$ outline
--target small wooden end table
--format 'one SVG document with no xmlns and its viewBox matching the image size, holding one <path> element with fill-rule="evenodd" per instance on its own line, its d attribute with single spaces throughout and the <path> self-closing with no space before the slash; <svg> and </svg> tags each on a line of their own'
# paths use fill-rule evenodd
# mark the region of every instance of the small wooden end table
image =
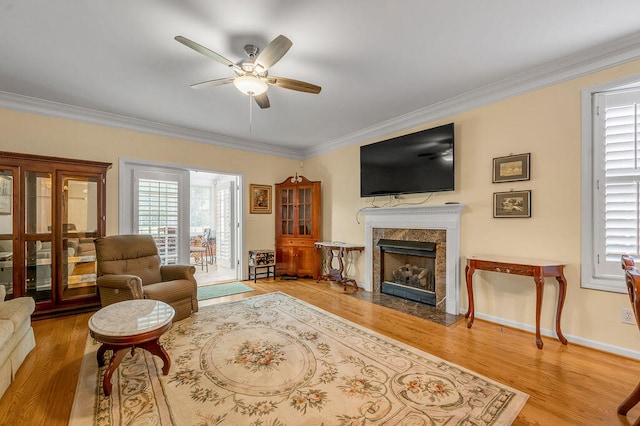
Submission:
<svg viewBox="0 0 640 426">
<path fill-rule="evenodd" d="M 555 277 L 559 287 L 559 293 L 556 314 L 556 335 L 562 344 L 567 345 L 567 340 L 563 335 L 560 327 L 562 310 L 565 301 L 567 282 L 563 273 L 564 264 L 556 261 L 516 258 L 486 255 L 467 256 L 466 280 L 469 303 L 469 308 L 464 318 L 470 318 L 466 326 L 471 329 L 474 319 L 473 274 L 475 270 L 482 270 L 510 274 L 529 276 L 533 277 L 536 287 L 536 344 L 539 349 L 544 348 L 540 332 L 540 317 L 545 277 Z"/>
<path fill-rule="evenodd" d="M 327 268 L 327 273 L 318 277 L 317 282 L 321 280 L 326 280 L 335 281 L 343 284 L 345 291 L 348 283 L 352 283 L 355 287 L 357 291 L 359 288 L 355 279 L 350 278 L 343 276 L 344 268 L 344 260 L 345 255 L 352 251 L 362 252 L 364 250 L 364 246 L 353 244 L 337 242 L 316 242 L 315 245 L 316 249 L 324 248 L 328 256 L 326 264 Z M 338 265 L 337 269 L 333 267 L 334 251 L 337 252 Z"/>
<path fill-rule="evenodd" d="M 100 367 L 105 365 L 104 355 L 106 351 L 111 350 L 112 354 L 103 379 L 103 389 L 106 396 L 110 395 L 112 390 L 111 377 L 129 350 L 133 353 L 136 347 L 142 348 L 159 357 L 163 362 L 163 375 L 168 375 L 171 363 L 169 356 L 158 340 L 161 335 L 171 327 L 175 311 L 171 306 L 163 302 L 149 299 L 136 299 L 115 303 L 102 308 L 89 319 L 89 327 L 91 336 L 102 343 L 97 352 L 97 362 Z"/>
</svg>

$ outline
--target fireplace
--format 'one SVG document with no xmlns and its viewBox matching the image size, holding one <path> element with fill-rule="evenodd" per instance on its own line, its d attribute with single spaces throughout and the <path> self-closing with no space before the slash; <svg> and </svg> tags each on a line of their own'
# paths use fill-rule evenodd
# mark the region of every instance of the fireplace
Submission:
<svg viewBox="0 0 640 426">
<path fill-rule="evenodd" d="M 381 281 L 380 292 L 401 298 L 436 306 L 436 242 L 409 241 L 385 239 L 379 239 L 377 245 L 380 249 L 380 277 Z"/>
<path fill-rule="evenodd" d="M 380 273 L 380 263 L 381 249 L 377 244 L 380 239 L 394 240 L 408 242 L 435 243 L 436 256 L 434 260 L 435 266 L 434 276 L 435 284 L 435 304 L 437 309 L 447 313 L 457 315 L 459 311 L 460 279 L 460 230 L 461 214 L 465 205 L 453 203 L 441 205 L 382 208 L 368 208 L 362 210 L 365 220 L 365 281 L 361 284 L 365 290 L 375 294 L 381 294 L 382 281 Z"/>
</svg>

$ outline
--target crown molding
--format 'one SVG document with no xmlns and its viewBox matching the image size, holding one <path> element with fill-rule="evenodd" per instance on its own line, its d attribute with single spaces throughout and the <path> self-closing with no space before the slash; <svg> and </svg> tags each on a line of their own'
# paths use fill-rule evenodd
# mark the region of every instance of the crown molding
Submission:
<svg viewBox="0 0 640 426">
<path fill-rule="evenodd" d="M 0 108 L 70 120 L 150 134 L 171 138 L 180 139 L 224 147 L 295 159 L 301 159 L 301 152 L 297 150 L 264 143 L 259 144 L 243 139 L 192 129 L 139 119 L 41 99 L 19 95 L 13 93 L 0 91 Z"/>
<path fill-rule="evenodd" d="M 630 36 L 592 48 L 479 88 L 360 130 L 336 139 L 321 143 L 307 149 L 298 149 L 282 147 L 266 143 L 256 143 L 248 140 L 192 129 L 133 118 L 115 114 L 0 91 L 0 108 L 48 116 L 185 140 L 276 156 L 301 160 L 330 152 L 341 148 L 382 138 L 390 134 L 412 128 L 508 98 L 546 87 L 640 58 L 640 32 Z"/>
<path fill-rule="evenodd" d="M 341 148 L 382 138 L 393 133 L 412 128 L 502 100 L 546 87 L 638 59 L 640 55 L 640 32 L 627 37 L 580 52 L 515 75 L 499 81 L 400 116 L 308 149 L 303 152 L 303 157 L 308 158 L 327 153 Z"/>
</svg>

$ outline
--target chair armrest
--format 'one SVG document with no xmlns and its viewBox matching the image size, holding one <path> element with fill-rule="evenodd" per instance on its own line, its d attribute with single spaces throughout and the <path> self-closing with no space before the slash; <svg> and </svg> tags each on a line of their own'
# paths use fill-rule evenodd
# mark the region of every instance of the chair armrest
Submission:
<svg viewBox="0 0 640 426">
<path fill-rule="evenodd" d="M 132 275 L 108 275 L 103 275 L 97 278 L 96 283 L 98 287 L 123 290 L 126 291 L 130 291 L 134 299 L 143 299 L 142 281 L 138 276 Z"/>
<path fill-rule="evenodd" d="M 195 282 L 194 273 L 195 275 L 195 267 L 190 265 L 164 265 L 160 267 L 161 276 L 163 281 L 169 281 L 181 279 L 186 279 Z"/>
</svg>

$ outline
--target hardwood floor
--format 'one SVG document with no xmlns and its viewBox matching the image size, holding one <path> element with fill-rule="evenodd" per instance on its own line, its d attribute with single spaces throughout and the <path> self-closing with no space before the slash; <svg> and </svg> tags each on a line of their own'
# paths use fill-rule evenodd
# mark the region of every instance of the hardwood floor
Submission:
<svg viewBox="0 0 640 426">
<path fill-rule="evenodd" d="M 564 346 L 554 339 L 544 336 L 544 350 L 537 350 L 533 334 L 476 319 L 473 329 L 467 329 L 464 320 L 447 327 L 351 297 L 345 297 L 342 286 L 309 280 L 282 281 L 270 279 L 244 282 L 257 291 L 202 302 L 202 307 L 273 291 L 281 291 L 376 331 L 527 393 L 531 396 L 514 424 L 521 425 L 630 425 L 640 414 L 640 406 L 629 411 L 629 419 L 616 415 L 616 408 L 640 381 L 640 362 L 571 344 Z M 18 373 L 16 379 L 0 402 L 0 425 L 66 425 L 72 404 L 84 346 L 88 332 L 87 323 L 90 313 L 35 321 L 36 348 L 31 352 Z"/>
</svg>

